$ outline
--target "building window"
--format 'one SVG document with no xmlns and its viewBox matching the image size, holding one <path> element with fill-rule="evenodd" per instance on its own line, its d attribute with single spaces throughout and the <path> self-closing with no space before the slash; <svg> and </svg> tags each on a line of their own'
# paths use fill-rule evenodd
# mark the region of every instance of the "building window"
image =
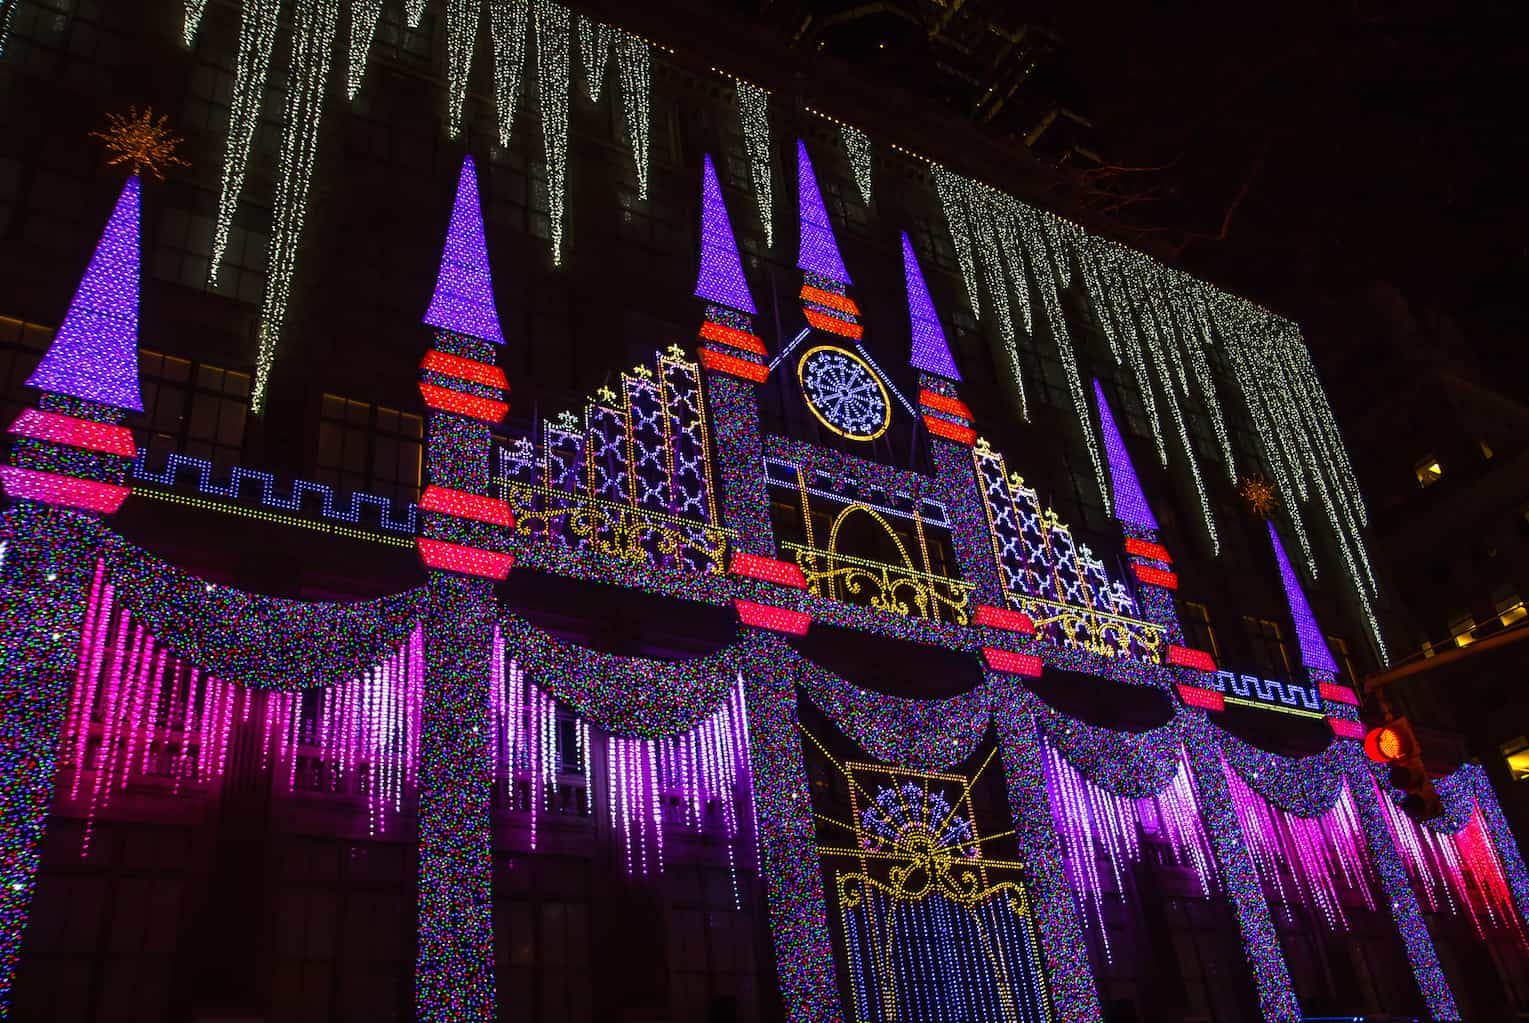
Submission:
<svg viewBox="0 0 1529 1023">
<path fill-rule="evenodd" d="M 1529 781 L 1529 738 L 1521 736 L 1500 745 L 1500 749 L 1506 761 L 1512 780 L 1519 782 Z"/>
<path fill-rule="evenodd" d="M 159 466 L 172 451 L 211 461 L 219 474 L 225 474 L 240 462 L 249 405 L 250 374 L 141 349 L 139 359 L 144 414 L 130 418 L 141 447 L 148 449 L 150 466 Z"/>
<path fill-rule="evenodd" d="M 1279 679 L 1291 679 L 1295 678 L 1286 644 L 1279 624 L 1275 621 L 1248 616 L 1243 617 L 1244 628 L 1256 665 L 1264 677 Z"/>
<path fill-rule="evenodd" d="M 1433 485 L 1441 479 L 1443 474 L 1442 465 L 1434 455 L 1429 454 L 1415 464 L 1414 469 L 1416 477 L 1420 486 L 1425 488 Z"/>
<path fill-rule="evenodd" d="M 1529 616 L 1529 609 L 1512 585 L 1504 584 L 1494 588 L 1491 595 L 1495 614 L 1503 627 L 1511 626 Z"/>
<path fill-rule="evenodd" d="M 418 500 L 421 469 L 423 425 L 421 416 L 381 406 L 375 406 L 324 393 L 321 402 L 317 479 L 344 492 L 359 491 L 386 497 L 405 504 Z"/>
<path fill-rule="evenodd" d="M 1196 649 L 1211 653 L 1218 664 L 1223 660 L 1212 624 L 1207 605 L 1189 601 L 1181 601 L 1180 616 L 1186 639 L 1189 645 Z"/>
<path fill-rule="evenodd" d="M 1455 614 L 1450 620 L 1449 629 L 1451 637 L 1455 645 L 1459 647 L 1466 647 L 1475 640 L 1474 633 L 1476 624 L 1472 615 L 1466 611 Z"/>
</svg>

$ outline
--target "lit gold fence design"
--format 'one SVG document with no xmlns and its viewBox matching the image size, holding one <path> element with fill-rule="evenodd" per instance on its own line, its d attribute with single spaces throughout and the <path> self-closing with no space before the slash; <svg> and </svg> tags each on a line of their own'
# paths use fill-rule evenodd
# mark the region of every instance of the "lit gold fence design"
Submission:
<svg viewBox="0 0 1529 1023">
<path fill-rule="evenodd" d="M 860 604 L 897 615 L 947 621 L 960 625 L 969 624 L 971 584 L 907 567 L 877 562 L 793 543 L 782 543 L 782 547 L 792 552 L 808 583 L 809 589 L 816 595 L 853 604 Z"/>
</svg>

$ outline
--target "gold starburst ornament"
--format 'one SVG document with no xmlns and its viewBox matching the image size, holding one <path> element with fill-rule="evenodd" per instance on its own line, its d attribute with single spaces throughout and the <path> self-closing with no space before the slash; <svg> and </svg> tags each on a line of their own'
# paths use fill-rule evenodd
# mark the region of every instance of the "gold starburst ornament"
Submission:
<svg viewBox="0 0 1529 1023">
<path fill-rule="evenodd" d="M 1278 496 L 1274 488 L 1261 473 L 1243 477 L 1238 492 L 1250 510 L 1261 519 L 1269 519 L 1280 504 Z"/>
<path fill-rule="evenodd" d="M 136 107 L 129 107 L 127 114 L 107 113 L 108 129 L 90 132 L 90 136 L 102 140 L 107 151 L 109 166 L 128 166 L 133 173 L 149 172 L 158 180 L 163 181 L 165 169 L 176 166 L 186 167 L 190 164 L 175 153 L 184 140 L 168 128 L 166 114 L 155 119 L 152 108 L 147 108 L 140 114 Z"/>
</svg>

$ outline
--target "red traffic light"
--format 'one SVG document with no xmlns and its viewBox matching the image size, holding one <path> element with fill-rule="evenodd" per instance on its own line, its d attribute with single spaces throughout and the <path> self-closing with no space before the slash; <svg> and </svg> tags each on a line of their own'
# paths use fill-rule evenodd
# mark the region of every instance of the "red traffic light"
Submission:
<svg viewBox="0 0 1529 1023">
<path fill-rule="evenodd" d="M 1368 757 L 1378 763 L 1394 763 L 1407 757 L 1412 751 L 1411 744 L 1405 734 L 1399 729 L 1388 726 L 1382 726 L 1371 730 L 1365 738 L 1364 747 Z"/>
</svg>

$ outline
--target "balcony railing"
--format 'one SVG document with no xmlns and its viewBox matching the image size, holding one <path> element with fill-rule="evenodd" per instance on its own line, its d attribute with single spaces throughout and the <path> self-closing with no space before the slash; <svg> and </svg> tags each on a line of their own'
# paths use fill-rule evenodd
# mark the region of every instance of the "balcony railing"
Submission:
<svg viewBox="0 0 1529 1023">
<path fill-rule="evenodd" d="M 821 597 L 867 606 L 893 614 L 952 622 L 959 625 L 968 625 L 971 584 L 908 567 L 877 562 L 793 543 L 783 543 L 782 547 L 790 551 L 804 574 L 811 592 Z"/>
</svg>

